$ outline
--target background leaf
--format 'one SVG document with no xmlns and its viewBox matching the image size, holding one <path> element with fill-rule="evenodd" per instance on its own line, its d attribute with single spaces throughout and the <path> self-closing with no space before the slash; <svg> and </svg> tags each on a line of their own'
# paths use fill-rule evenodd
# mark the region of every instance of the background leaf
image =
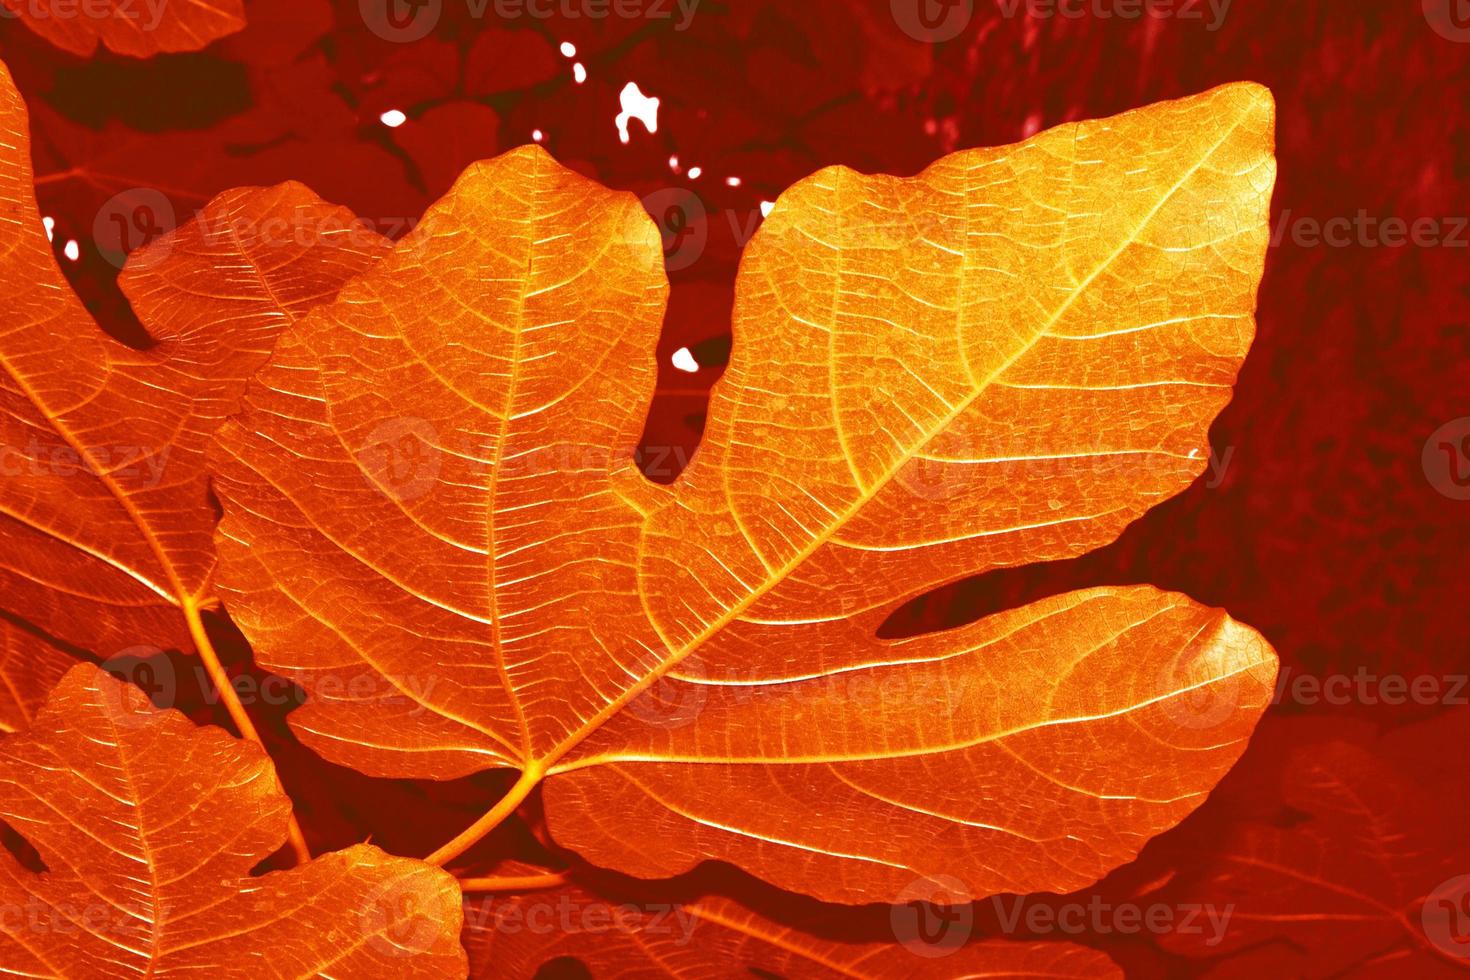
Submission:
<svg viewBox="0 0 1470 980">
<path fill-rule="evenodd" d="M 146 350 L 131 347 L 101 332 L 62 278 L 34 202 L 25 109 L 5 69 L 0 65 L 0 123 L 4 128 L 0 196 L 11 203 L 4 217 L 7 242 L 0 269 L 10 291 L 0 322 L 0 458 L 5 478 L 0 487 L 0 522 L 6 544 L 0 604 L 1 661 L 0 727 L 13 729 L 24 722 L 66 666 L 79 655 L 145 657 L 170 648 L 191 649 L 196 642 L 186 621 L 191 612 L 213 605 L 214 523 L 202 450 L 211 431 L 233 410 L 249 375 L 263 363 L 279 331 L 312 306 L 332 297 L 345 279 L 365 267 L 387 246 L 383 239 L 297 184 L 260 192 L 232 191 L 217 198 L 193 221 L 134 256 L 121 282 L 149 333 Z M 152 215 L 147 194 L 113 216 L 125 221 Z"/>
<path fill-rule="evenodd" d="M 0 739 L 0 816 L 33 846 L 44 868 L 38 873 L 24 867 L 9 853 L 0 853 L 0 898 L 7 911 L 7 927 L 0 941 L 0 970 L 26 976 L 85 978 L 136 973 L 198 972 L 221 977 L 383 976 L 440 977 L 464 973 L 459 888 L 450 876 L 416 861 L 391 857 L 368 844 L 329 854 L 293 870 L 254 878 L 250 868 L 286 842 L 289 804 L 263 751 L 216 729 L 196 728 L 176 712 L 155 710 L 141 693 L 88 665 L 73 667 L 27 731 Z"/>
</svg>

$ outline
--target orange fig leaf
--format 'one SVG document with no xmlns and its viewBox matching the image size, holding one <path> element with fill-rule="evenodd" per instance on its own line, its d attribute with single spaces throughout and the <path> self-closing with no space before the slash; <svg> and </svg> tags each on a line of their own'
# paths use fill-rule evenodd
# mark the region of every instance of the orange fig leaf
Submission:
<svg viewBox="0 0 1470 980">
<path fill-rule="evenodd" d="M 972 914 L 968 908 L 946 910 L 899 906 L 893 912 L 894 938 L 888 941 L 843 941 L 823 935 L 818 921 L 810 930 L 774 921 L 730 898 L 708 895 L 690 903 L 640 902 L 604 897 L 582 886 L 570 885 L 557 891 L 527 894 L 505 899 L 466 898 L 464 943 L 469 953 L 471 978 L 479 980 L 531 980 L 546 963 L 567 958 L 579 960 L 593 978 L 688 978 L 764 976 L 815 978 L 935 978 L 939 980 L 960 977 L 1121 980 L 1122 973 L 1103 952 L 1064 942 L 968 941 Z M 937 917 L 922 936 L 912 920 L 917 914 Z"/>
<path fill-rule="evenodd" d="M 141 58 L 167 52 L 196 51 L 245 27 L 244 0 L 22 0 L 0 0 L 8 17 L 19 19 L 37 34 L 59 48 L 83 57 L 93 54 L 100 43 L 115 53 Z"/>
<path fill-rule="evenodd" d="M 210 433 L 235 406 L 250 374 L 264 361 L 278 333 L 379 256 L 388 244 L 345 210 L 323 203 L 301 185 L 230 191 L 213 200 L 195 219 L 131 256 L 120 282 L 154 342 L 147 350 L 134 349 L 103 334 L 71 291 L 56 263 L 33 196 L 26 111 L 8 75 L 0 65 L 0 227 L 5 235 L 0 270 L 9 290 L 0 323 L 0 624 L 0 729 L 18 729 L 81 649 L 104 658 L 140 647 L 190 649 L 190 619 L 213 604 L 213 513 L 203 452 Z M 118 219 L 147 218 L 123 210 Z"/>
<path fill-rule="evenodd" d="M 1226 403 L 1252 338 L 1274 172 L 1271 96 L 1242 83 L 1105 120 L 1068 125 L 1015 146 L 955 153 L 911 180 L 826 169 L 784 193 L 744 256 L 737 285 L 732 363 L 713 393 L 704 445 L 671 487 L 645 481 L 632 462 L 657 373 L 652 360 L 667 292 L 658 233 L 633 197 L 609 192 L 529 146 L 471 168 L 393 252 L 287 331 L 216 443 L 221 594 L 265 666 L 300 681 L 313 697 L 292 719 L 300 736 L 328 758 L 375 775 L 448 778 L 498 766 L 522 770 L 513 792 L 430 860 L 449 861 L 544 781 L 549 831 L 593 860 L 639 876 L 667 875 L 705 858 L 725 858 L 781 886 L 839 902 L 891 900 L 913 882 L 952 874 L 967 895 L 1076 888 L 1095 880 L 1194 809 L 1239 755 L 1270 696 L 1276 655 L 1255 631 L 1181 597 L 1141 586 L 1077 592 L 912 641 L 880 638 L 879 627 L 902 603 L 959 577 L 1096 549 L 1204 472 L 1209 424 Z"/>
<path fill-rule="evenodd" d="M 5 619 L 0 619 L 0 732 L 14 732 L 28 725 L 44 701 L 46 695 L 78 659 L 72 652 Z"/>
<path fill-rule="evenodd" d="M 39 874 L 0 850 L 0 903 L 7 917 L 0 941 L 0 974 L 33 977 L 157 976 L 183 974 L 216 977 L 438 977 L 464 975 L 465 955 L 460 945 L 461 893 L 452 876 L 418 861 L 390 856 L 367 844 L 328 854 L 292 870 L 253 876 L 250 869 L 285 843 L 291 807 L 263 750 L 216 728 L 196 728 L 180 712 L 156 709 L 141 692 L 90 665 L 77 665 L 67 674 L 27 731 L 0 738 L 0 817 L 33 846 L 45 868 Z"/>
<path fill-rule="evenodd" d="M 807 675 L 760 679 L 683 675 L 666 681 L 583 743 L 589 751 L 547 782 L 547 821 L 558 841 L 597 863 L 646 877 L 677 875 L 713 855 L 737 864 L 774 883 L 831 901 L 860 902 L 897 895 L 917 882 L 958 878 L 956 890 L 975 898 L 1003 892 L 1073 891 L 1135 857 L 1142 844 L 1194 810 L 1242 752 L 1255 721 L 1270 702 L 1277 660 L 1259 635 L 1220 612 L 1146 586 L 1075 592 L 995 615 L 960 630 L 883 644 L 884 660 Z"/>
</svg>

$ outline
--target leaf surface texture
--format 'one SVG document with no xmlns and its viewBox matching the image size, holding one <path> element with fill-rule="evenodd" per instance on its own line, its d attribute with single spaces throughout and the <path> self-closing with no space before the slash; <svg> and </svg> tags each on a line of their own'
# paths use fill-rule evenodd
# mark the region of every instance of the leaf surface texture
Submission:
<svg viewBox="0 0 1470 980">
<path fill-rule="evenodd" d="M 713 394 L 704 446 L 672 488 L 645 482 L 631 461 L 655 381 L 654 349 L 667 293 L 658 234 L 633 197 L 610 193 L 531 146 L 472 167 L 393 252 L 288 331 L 218 441 L 221 590 L 264 665 L 301 681 L 314 698 L 294 719 L 299 734 L 330 759 L 379 775 L 448 778 L 499 766 L 544 778 L 551 833 L 599 862 L 648 877 L 721 856 L 785 887 L 847 903 L 891 899 L 909 882 L 954 873 L 972 894 L 1074 888 L 1096 879 L 1194 808 L 1239 754 L 1269 696 L 1276 656 L 1254 631 L 1181 597 L 1138 586 L 1073 593 L 918 640 L 880 640 L 876 629 L 903 602 L 965 574 L 1076 555 L 1112 541 L 1131 520 L 1191 483 L 1206 467 L 1208 425 L 1225 404 L 1251 340 L 1273 178 L 1271 99 L 1260 86 L 1235 85 L 1116 117 L 1054 129 L 1016 146 L 955 153 L 911 180 L 826 169 L 786 191 L 745 253 L 737 286 L 732 364 Z"/>
<path fill-rule="evenodd" d="M 7 909 L 7 927 L 0 941 L 0 973 L 31 977 L 383 977 L 439 977 L 464 974 L 459 886 L 447 873 L 414 860 L 392 857 L 367 844 L 328 854 L 291 870 L 252 877 L 251 868 L 285 843 L 290 805 L 263 750 L 215 728 L 196 728 L 180 712 L 156 710 L 140 692 L 88 664 L 72 668 L 27 731 L 0 739 L 0 816 L 35 847 L 47 870 L 34 874 L 7 852 L 0 852 L 0 903 Z"/>
<path fill-rule="evenodd" d="M 368 266 L 388 245 L 381 237 L 356 227 L 355 215 L 322 202 L 301 185 L 228 191 L 210 203 L 197 218 L 131 257 L 120 282 L 155 343 L 138 351 L 103 334 L 71 291 L 55 262 L 34 198 L 25 107 L 0 65 L 0 274 L 10 286 L 0 323 L 0 671 L 0 729 L 19 729 L 79 652 L 105 658 L 141 647 L 191 649 L 184 609 L 214 605 L 214 510 L 209 500 L 204 450 L 211 432 L 236 406 L 250 374 L 264 362 L 277 335 L 312 306 L 330 299 L 347 278 Z"/>
</svg>

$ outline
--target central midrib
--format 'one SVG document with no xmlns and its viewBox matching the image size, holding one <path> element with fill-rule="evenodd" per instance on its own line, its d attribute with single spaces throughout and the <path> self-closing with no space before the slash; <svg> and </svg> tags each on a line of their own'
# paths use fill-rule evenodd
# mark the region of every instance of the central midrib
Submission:
<svg viewBox="0 0 1470 980">
<path fill-rule="evenodd" d="M 738 618 L 743 612 L 778 585 L 830 539 L 896 477 L 898 473 L 989 389 L 998 377 L 1033 349 L 1037 341 L 1069 311 L 1086 291 L 1143 232 L 1164 207 L 1237 131 L 1249 113 L 1244 113 L 1161 197 L 1143 218 L 1046 319 L 1025 343 L 993 370 L 954 409 L 938 421 L 930 434 L 897 456 L 885 472 L 867 491 L 861 492 L 845 510 L 793 558 L 772 573 L 744 599 L 734 605 L 681 647 L 676 648 L 653 618 L 649 622 L 667 648 L 675 651 L 668 658 L 569 734 L 549 752 L 526 768 L 545 773 L 563 756 L 712 637 Z"/>
<path fill-rule="evenodd" d="M 529 186 L 531 205 L 527 222 L 528 230 L 525 273 L 519 279 L 520 291 L 516 305 L 514 335 L 509 379 L 507 383 L 496 446 L 497 464 L 491 467 L 487 483 L 486 506 L 487 545 L 486 550 L 487 578 L 487 602 L 498 673 L 521 732 L 522 756 L 528 760 L 532 758 L 532 742 L 529 722 L 506 666 L 498 599 L 496 524 L 499 466 L 498 461 L 504 458 L 516 394 L 521 377 L 522 353 L 526 312 L 534 272 L 536 245 L 539 240 L 536 231 L 541 170 L 540 155 L 535 155 Z"/>
</svg>

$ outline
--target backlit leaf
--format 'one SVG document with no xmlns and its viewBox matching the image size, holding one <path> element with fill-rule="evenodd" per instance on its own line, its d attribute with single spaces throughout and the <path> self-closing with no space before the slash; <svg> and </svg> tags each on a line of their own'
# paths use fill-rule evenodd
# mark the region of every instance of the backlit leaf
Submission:
<svg viewBox="0 0 1470 980">
<path fill-rule="evenodd" d="M 31 977 L 170 976 L 232 977 L 444 977 L 464 973 L 459 887 L 449 875 L 414 860 L 392 857 L 367 844 L 322 856 L 299 868 L 253 877 L 250 868 L 285 843 L 290 806 L 263 751 L 216 728 L 197 728 L 176 711 L 157 711 L 140 692 L 87 664 L 71 670 L 27 731 L 0 739 L 0 815 L 35 848 L 46 869 L 37 874 L 0 851 L 0 903 L 7 917 L 0 939 L 0 974 Z"/>
<path fill-rule="evenodd" d="M 245 25 L 244 0 L 1 0 L 9 16 L 19 19 L 35 32 L 62 49 L 83 57 L 93 53 L 100 42 L 113 52 L 141 58 L 164 52 L 195 51 L 215 40 L 241 30 Z"/>
<path fill-rule="evenodd" d="M 222 193 L 192 221 L 133 256 L 120 282 L 155 344 L 140 352 L 103 334 L 69 289 L 56 263 L 34 201 L 25 108 L 0 65 L 0 234 L 0 271 L 8 290 L 0 321 L 0 632 L 0 728 L 19 728 L 78 648 L 105 658 L 140 646 L 191 648 L 186 613 L 213 604 L 213 523 L 203 452 L 208 436 L 237 402 L 249 374 L 264 361 L 277 334 L 312 306 L 333 297 L 342 282 L 371 262 L 387 245 L 345 210 L 325 204 L 300 185 Z M 154 218 L 145 195 L 98 219 L 145 223 Z"/>
<path fill-rule="evenodd" d="M 497 766 L 522 769 L 521 792 L 544 779 L 551 833 L 595 860 L 641 876 L 666 874 L 721 856 L 785 887 L 842 902 L 893 900 L 912 883 L 952 874 L 964 895 L 1081 887 L 1194 809 L 1239 754 L 1269 696 L 1276 657 L 1255 632 L 1184 598 L 1140 586 L 1076 592 L 913 641 L 879 639 L 878 626 L 905 601 L 966 574 L 1079 554 L 1112 541 L 1133 518 L 1191 483 L 1206 467 L 1208 424 L 1225 404 L 1252 337 L 1273 175 L 1271 97 L 1258 86 L 1236 85 L 1113 118 L 1056 129 L 1016 146 L 955 154 L 909 180 L 826 169 L 785 193 L 746 252 L 737 286 L 732 363 L 713 394 L 703 448 L 672 488 L 646 482 L 631 461 L 655 380 L 654 349 L 667 290 L 658 233 L 631 196 L 611 194 L 528 147 L 471 168 L 396 250 L 287 332 L 247 395 L 245 413 L 219 431 L 221 591 L 264 665 L 301 681 L 314 698 L 294 719 L 299 734 L 329 758 L 374 774 L 447 778 Z"/>
</svg>

